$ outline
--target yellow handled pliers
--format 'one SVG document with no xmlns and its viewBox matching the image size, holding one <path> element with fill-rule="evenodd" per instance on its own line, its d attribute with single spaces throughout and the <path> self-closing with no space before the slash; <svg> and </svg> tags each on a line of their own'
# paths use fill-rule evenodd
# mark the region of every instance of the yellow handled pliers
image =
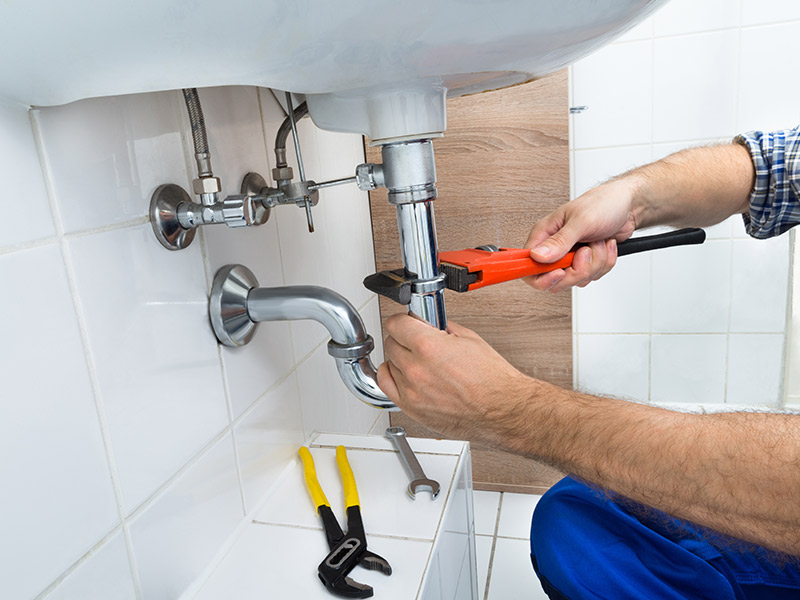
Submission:
<svg viewBox="0 0 800 600">
<path fill-rule="evenodd" d="M 321 518 L 330 551 L 318 568 L 319 578 L 332 593 L 346 598 L 368 598 L 373 596 L 373 587 L 356 582 L 346 575 L 358 564 L 370 570 L 377 570 L 389 576 L 392 572 L 391 567 L 386 559 L 368 550 L 360 509 L 360 504 L 354 476 L 347 457 L 345 448 L 341 446 L 336 447 L 336 460 L 342 477 L 348 526 L 347 534 L 343 532 L 317 479 L 314 462 L 309 449 L 304 446 L 298 451 L 303 463 L 306 486 Z"/>
</svg>

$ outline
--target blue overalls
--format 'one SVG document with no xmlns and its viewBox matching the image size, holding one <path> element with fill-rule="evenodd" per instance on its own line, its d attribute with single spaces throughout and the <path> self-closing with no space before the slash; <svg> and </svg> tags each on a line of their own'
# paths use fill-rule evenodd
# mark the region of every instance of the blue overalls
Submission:
<svg viewBox="0 0 800 600">
<path fill-rule="evenodd" d="M 763 548 L 735 541 L 654 510 L 624 500 L 612 493 L 592 488 L 568 476 L 551 488 L 540 500 L 534 512 L 531 530 L 531 558 L 542 585 L 552 600 L 606 599 L 611 600 L 642 599 L 800 600 L 800 559 L 775 553 Z"/>
</svg>

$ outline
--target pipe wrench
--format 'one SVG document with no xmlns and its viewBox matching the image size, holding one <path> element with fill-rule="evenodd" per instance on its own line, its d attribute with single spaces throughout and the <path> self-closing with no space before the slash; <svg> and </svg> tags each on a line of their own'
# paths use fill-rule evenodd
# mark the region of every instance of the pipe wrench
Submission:
<svg viewBox="0 0 800 600">
<path fill-rule="evenodd" d="M 577 247 L 568 253 L 559 261 L 552 263 L 542 263 L 532 260 L 529 249 L 500 248 L 493 246 L 483 246 L 464 250 L 439 252 L 440 271 L 445 274 L 445 285 L 447 289 L 459 292 L 471 291 L 486 286 L 569 267 L 572 263 Z M 657 249 L 683 245 L 702 244 L 705 240 L 705 230 L 697 228 L 687 228 L 662 234 L 632 238 L 618 244 L 618 256 L 622 256 Z"/>
</svg>

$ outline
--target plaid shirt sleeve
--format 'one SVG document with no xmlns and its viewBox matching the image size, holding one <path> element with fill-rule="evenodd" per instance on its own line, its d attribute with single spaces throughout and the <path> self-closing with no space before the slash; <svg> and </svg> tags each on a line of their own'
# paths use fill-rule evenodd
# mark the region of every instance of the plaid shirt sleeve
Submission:
<svg viewBox="0 0 800 600">
<path fill-rule="evenodd" d="M 755 184 L 750 196 L 750 213 L 743 215 L 745 227 L 749 235 L 756 238 L 764 239 L 782 234 L 800 223 L 800 125 L 794 129 L 777 131 L 769 133 L 753 131 L 737 136 L 733 141 L 746 147 L 750 152 L 755 169 Z"/>
</svg>

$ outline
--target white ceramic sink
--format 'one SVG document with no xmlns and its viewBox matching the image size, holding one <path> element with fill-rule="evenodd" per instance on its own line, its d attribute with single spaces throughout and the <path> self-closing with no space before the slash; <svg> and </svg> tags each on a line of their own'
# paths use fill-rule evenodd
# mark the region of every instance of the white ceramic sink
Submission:
<svg viewBox="0 0 800 600">
<path fill-rule="evenodd" d="M 663 0 L 225 0 L 138 0 L 131 2 L 101 2 L 97 0 L 4 0 L 0 7 L 0 97 L 30 105 L 54 105 L 89 97 L 171 89 L 224 85 L 258 85 L 307 95 L 313 119 L 322 127 L 365 133 L 374 139 L 444 130 L 444 97 L 498 88 L 544 76 L 593 51 L 629 28 L 667 1 Z"/>
</svg>

